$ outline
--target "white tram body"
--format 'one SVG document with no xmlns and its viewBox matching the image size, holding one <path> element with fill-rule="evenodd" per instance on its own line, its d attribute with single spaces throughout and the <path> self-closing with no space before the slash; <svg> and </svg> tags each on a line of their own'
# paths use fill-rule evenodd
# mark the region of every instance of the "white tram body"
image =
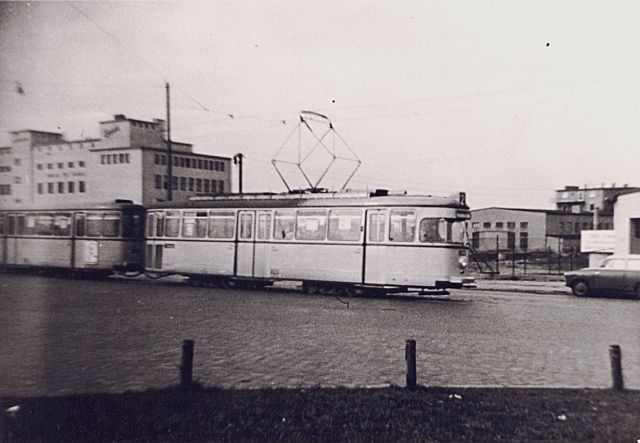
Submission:
<svg viewBox="0 0 640 443">
<path fill-rule="evenodd" d="M 117 202 L 100 205 L 83 205 L 11 209 L 0 210 L 0 266 L 8 269 L 23 268 L 40 268 L 75 271 L 105 275 L 118 271 L 142 271 L 144 266 L 144 238 L 143 234 L 144 218 L 144 208 L 138 205 Z"/>
<path fill-rule="evenodd" d="M 301 281 L 308 287 L 393 287 L 402 289 L 417 288 L 455 288 L 474 280 L 465 276 L 467 249 L 464 242 L 464 223 L 471 217 L 462 193 L 452 197 L 392 195 L 381 192 L 369 194 L 341 193 L 290 194 L 252 194 L 198 198 L 185 203 L 165 203 L 147 208 L 146 271 L 158 273 L 177 273 L 197 279 L 225 282 L 250 282 L 266 284 L 279 280 Z"/>
</svg>

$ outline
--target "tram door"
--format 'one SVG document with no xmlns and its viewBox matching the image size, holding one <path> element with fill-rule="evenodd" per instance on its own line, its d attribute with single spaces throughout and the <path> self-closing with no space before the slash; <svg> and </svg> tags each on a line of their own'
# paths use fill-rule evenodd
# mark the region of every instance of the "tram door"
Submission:
<svg viewBox="0 0 640 443">
<path fill-rule="evenodd" d="M 236 275 L 242 277 L 254 277 L 254 272 L 255 240 L 254 236 L 255 216 L 255 211 L 239 211 L 238 216 L 237 248 L 236 261 Z"/>
</svg>

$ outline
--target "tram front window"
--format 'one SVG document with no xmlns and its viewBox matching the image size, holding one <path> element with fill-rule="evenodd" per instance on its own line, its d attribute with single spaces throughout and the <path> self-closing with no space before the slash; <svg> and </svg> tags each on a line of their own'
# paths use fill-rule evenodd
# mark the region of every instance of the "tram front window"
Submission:
<svg viewBox="0 0 640 443">
<path fill-rule="evenodd" d="M 462 221 L 449 220 L 442 218 L 423 218 L 420 223 L 420 227 L 419 236 L 420 242 L 436 242 L 463 243 L 464 233 L 464 222 Z"/>
</svg>

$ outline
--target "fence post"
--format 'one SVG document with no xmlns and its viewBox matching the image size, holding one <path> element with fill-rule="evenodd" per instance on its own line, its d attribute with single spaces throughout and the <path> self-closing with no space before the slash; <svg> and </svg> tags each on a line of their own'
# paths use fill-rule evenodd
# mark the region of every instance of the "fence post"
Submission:
<svg viewBox="0 0 640 443">
<path fill-rule="evenodd" d="M 524 275 L 528 274 L 527 273 L 527 250 L 525 247 L 524 252 Z"/>
<path fill-rule="evenodd" d="M 499 235 L 496 235 L 496 273 L 499 274 L 500 274 L 500 264 L 499 245 Z"/>
<path fill-rule="evenodd" d="M 620 391 L 624 390 L 624 386 L 622 370 L 621 359 L 621 350 L 619 345 L 611 345 L 609 348 L 610 359 L 611 363 L 611 371 L 613 384 L 611 385 L 614 390 Z"/>
<path fill-rule="evenodd" d="M 561 264 L 562 252 L 561 239 L 562 238 L 558 237 L 558 274 L 561 274 Z"/>
<path fill-rule="evenodd" d="M 516 261 L 515 254 L 515 245 L 512 245 L 511 251 L 512 257 L 512 277 L 516 276 L 515 275 L 515 259 Z"/>
<path fill-rule="evenodd" d="M 416 389 L 417 374 L 416 373 L 416 341 L 411 339 L 406 340 L 405 349 L 405 357 L 407 369 L 406 376 L 406 385 L 407 389 L 412 390 Z"/>
<path fill-rule="evenodd" d="M 180 385 L 182 389 L 191 387 L 192 383 L 193 364 L 194 344 L 194 340 L 184 340 L 182 348 L 182 363 L 180 367 L 180 378 L 181 380 Z"/>
</svg>

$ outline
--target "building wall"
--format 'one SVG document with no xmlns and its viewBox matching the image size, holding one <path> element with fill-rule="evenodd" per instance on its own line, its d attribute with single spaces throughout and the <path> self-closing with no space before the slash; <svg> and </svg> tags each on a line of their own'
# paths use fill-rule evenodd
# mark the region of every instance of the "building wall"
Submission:
<svg viewBox="0 0 640 443">
<path fill-rule="evenodd" d="M 636 192 L 618 197 L 615 204 L 614 221 L 615 240 L 614 254 L 640 254 L 640 192 Z"/>
<path fill-rule="evenodd" d="M 471 229 L 468 231 L 472 241 L 474 231 L 479 239 L 476 250 L 495 250 L 497 236 L 500 249 L 509 249 L 509 231 L 515 235 L 515 247 L 516 251 L 524 250 L 522 242 L 526 236 L 526 249 L 530 251 L 537 250 L 544 250 L 546 246 L 545 240 L 546 222 L 544 212 L 525 211 L 516 209 L 496 208 L 488 208 L 471 211 Z"/>
</svg>

